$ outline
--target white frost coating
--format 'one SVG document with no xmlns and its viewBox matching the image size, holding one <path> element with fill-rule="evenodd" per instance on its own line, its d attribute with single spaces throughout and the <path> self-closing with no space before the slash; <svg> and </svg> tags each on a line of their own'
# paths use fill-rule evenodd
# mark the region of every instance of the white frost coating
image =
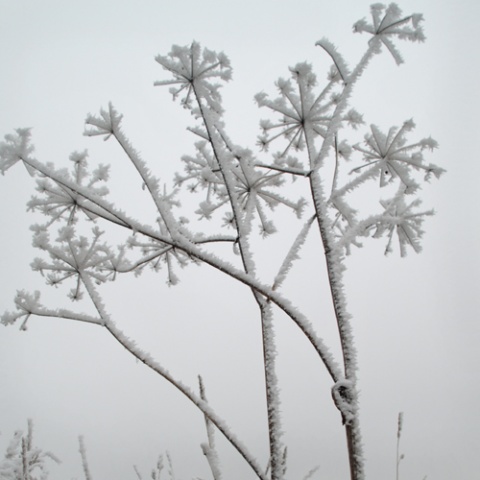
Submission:
<svg viewBox="0 0 480 480">
<path fill-rule="evenodd" d="M 205 415 L 205 421 L 207 433 L 208 443 L 201 444 L 202 451 L 206 457 L 210 467 L 214 480 L 221 480 L 222 476 L 221 471 L 219 458 L 215 442 L 215 435 L 214 426 L 211 421 L 207 415 Z M 199 382 L 200 396 L 203 401 L 207 402 L 203 381 L 201 376 L 198 376 Z"/>
<path fill-rule="evenodd" d="M 295 260 L 299 259 L 299 252 L 305 241 L 307 237 L 309 231 L 312 224 L 316 217 L 313 217 L 307 221 L 298 235 L 284 260 L 275 278 L 273 283 L 272 290 L 278 289 L 286 278 Z"/>
<path fill-rule="evenodd" d="M 82 280 L 91 299 L 103 321 L 105 327 L 108 331 L 125 349 L 139 360 L 168 381 L 179 390 L 188 398 L 210 419 L 226 438 L 237 450 L 262 480 L 267 480 L 263 474 L 261 467 L 256 460 L 248 451 L 244 445 L 239 441 L 224 421 L 213 411 L 209 405 L 198 396 L 188 387 L 181 382 L 177 380 L 148 353 L 139 348 L 134 341 L 129 338 L 119 329 L 116 326 L 106 311 L 102 301 L 96 289 L 88 276 L 82 276 Z"/>
<path fill-rule="evenodd" d="M 60 318 L 94 324 L 102 325 L 102 319 L 85 314 L 65 309 L 49 309 L 40 304 L 40 293 L 37 291 L 32 294 L 30 294 L 24 291 L 18 291 L 15 300 L 15 304 L 19 312 L 13 313 L 9 312 L 5 312 L 0 319 L 0 323 L 7 325 L 15 323 L 19 319 L 24 319 L 20 329 L 25 330 L 27 321 L 31 314 L 32 315 L 47 317 Z"/>
<path fill-rule="evenodd" d="M 274 141 L 284 139 L 286 146 L 265 162 L 259 162 L 252 151 L 234 144 L 226 132 L 218 80 L 229 81 L 232 71 L 227 58 L 193 43 L 186 47 L 174 46 L 168 55 L 155 58 L 173 77 L 155 84 L 168 86 L 200 124 L 189 129 L 203 141 L 196 143 L 196 155 L 183 157 L 185 172 L 176 176 L 176 188 L 186 184 L 190 192 L 206 194 L 196 209 L 202 223 L 217 214 L 224 215 L 225 224 L 209 235 L 194 230 L 198 226 L 177 215 L 175 199 L 159 190 L 159 183 L 121 129 L 121 116 L 111 105 L 96 116 L 88 116 L 86 135 L 114 137 L 137 170 L 160 215 L 153 225 L 143 225 L 106 200 L 109 169 L 101 165 L 93 171 L 89 171 L 86 152 L 74 152 L 70 157 L 72 169 L 56 169 L 33 158 L 29 129 L 20 129 L 0 143 L 0 170 L 2 174 L 20 161 L 30 173 L 36 175 L 38 196 L 29 201 L 29 208 L 44 213 L 49 219 L 46 224 L 33 226 L 35 246 L 50 256 L 49 260 L 35 259 L 31 267 L 42 274 L 52 286 L 71 279 L 76 284 L 68 296 L 77 301 L 85 288 L 98 311 L 98 317 L 65 310 L 51 310 L 41 305 L 39 295 L 20 292 L 16 297 L 17 312 L 3 314 L 0 320 L 5 325 L 21 320 L 23 330 L 31 315 L 52 316 L 104 326 L 124 348 L 174 385 L 202 411 L 206 419 L 208 443 L 201 445 L 216 480 L 221 476 L 214 440 L 213 422 L 237 449 L 261 479 L 280 480 L 285 475 L 286 457 L 282 442 L 280 395 L 275 369 L 276 353 L 271 310 L 275 304 L 294 321 L 316 350 L 334 382 L 332 397 L 341 414 L 346 431 L 352 480 L 364 480 L 362 443 L 359 425 L 356 380 L 356 353 L 343 284 L 344 254 L 364 236 L 387 237 L 386 254 L 391 250 L 394 236 L 398 237 L 401 256 L 405 255 L 408 247 L 420 252 L 423 220 L 431 211 L 418 211 L 419 199 L 414 197 L 422 182 L 441 175 L 443 170 L 424 161 L 423 151 L 436 148 L 436 142 L 429 138 L 407 144 L 406 135 L 415 125 L 409 120 L 399 128 L 382 129 L 372 124 L 363 144 L 351 146 L 338 132 L 345 127 L 359 128 L 363 123 L 363 116 L 348 106 L 354 86 L 371 59 L 385 46 L 398 64 L 402 60 L 393 42 L 394 38 L 423 42 L 420 14 L 404 17 L 396 5 L 374 4 L 371 9 L 372 24 L 362 20 L 355 25 L 355 30 L 373 35 L 365 53 L 351 72 L 333 44 L 324 39 L 316 43 L 328 52 L 334 62 L 323 88 L 317 91 L 318 80 L 309 64 L 299 63 L 290 69 L 290 78 L 277 80 L 278 98 L 272 99 L 263 93 L 256 96 L 257 102 L 279 118 L 261 121 L 262 132 L 258 144 L 266 152 Z M 165 264 L 169 285 L 178 281 L 173 268 L 174 260 L 182 266 L 192 261 L 205 263 L 249 287 L 261 313 L 270 451 L 270 472 L 263 473 L 258 464 L 211 409 L 202 393 L 198 397 L 119 330 L 107 314 L 94 284 L 116 279 L 116 273 L 129 272 L 139 274 L 146 265 L 156 269 Z M 342 367 L 337 363 L 307 317 L 282 294 L 278 292 L 299 254 L 313 220 L 317 220 L 322 242 L 320 253 L 325 254 L 328 277 L 343 356 Z M 306 202 L 289 198 L 285 180 L 297 178 L 306 185 L 316 215 L 303 227 L 283 261 L 272 286 L 257 277 L 253 232 L 257 222 L 264 237 L 276 231 L 268 210 L 280 204 L 294 210 L 299 218 Z M 380 179 L 379 186 L 398 185 L 397 195 L 388 200 L 381 200 L 381 212 L 371 212 L 363 218 L 349 199 L 349 194 L 372 179 Z M 101 232 L 95 227 L 89 239 L 76 236 L 77 222 L 85 216 L 90 220 L 105 220 L 134 233 L 116 252 L 100 242 Z M 231 243 L 241 262 L 240 268 L 232 265 L 227 256 L 220 258 L 210 252 L 212 243 Z M 326 178 L 324 165 L 334 160 L 333 178 Z M 124 257 L 127 247 L 137 256 L 132 262 Z M 348 170 L 356 177 L 339 186 Z M 362 156 L 360 163 L 348 168 L 343 164 Z M 29 439 L 22 439 L 22 453 L 28 450 Z M 26 454 L 22 456 L 23 470 L 27 470 Z M 233 234 L 224 235 L 224 228 L 233 228 Z M 332 188 L 329 196 L 322 182 Z"/>
<path fill-rule="evenodd" d="M 322 145 L 317 155 L 314 140 L 314 133 L 310 125 L 305 125 L 304 130 L 305 138 L 310 165 L 314 168 L 309 177 L 311 191 L 316 213 L 316 217 L 321 235 L 327 266 L 328 277 L 342 349 L 345 378 L 354 385 L 350 390 L 356 403 L 355 386 L 357 366 L 356 361 L 356 354 L 350 322 L 350 316 L 347 311 L 343 287 L 342 273 L 344 269 L 342 255 L 335 247 L 335 240 L 333 236 L 332 225 L 327 209 L 327 202 L 323 190 L 322 179 L 319 172 L 332 146 L 335 144 L 337 131 L 341 126 L 343 112 L 347 106 L 352 87 L 364 67 L 375 50 L 371 46 L 350 76 L 352 83 L 346 85 L 337 101 L 336 107 L 322 141 Z M 352 418 L 348 417 L 344 422 L 347 434 L 352 478 L 359 479 L 364 478 L 364 470 L 358 419 L 354 409 Z M 343 377 L 337 377 L 335 381 L 341 381 Z"/>
<path fill-rule="evenodd" d="M 133 147 L 130 142 L 121 129 L 121 121 L 122 117 L 115 109 L 110 102 L 108 112 L 101 109 L 100 117 L 96 117 L 89 115 L 85 123 L 95 128 L 86 129 L 85 135 L 89 136 L 96 135 L 106 135 L 105 140 L 113 135 L 128 157 L 136 169 L 149 192 L 160 214 L 165 208 L 159 190 L 159 180 L 151 174 L 150 170 L 144 161 Z"/>
<path fill-rule="evenodd" d="M 280 153 L 279 158 L 284 158 L 291 149 L 301 151 L 305 149 L 306 141 L 306 130 L 310 131 L 315 136 L 325 136 L 330 122 L 330 116 L 335 104 L 334 97 L 332 93 L 338 81 L 338 75 L 334 75 L 323 90 L 318 94 L 313 91 L 317 82 L 316 77 L 313 73 L 311 65 L 301 62 L 290 69 L 292 80 L 279 79 L 276 84 L 281 96 L 271 100 L 265 93 L 257 94 L 255 99 L 260 107 L 266 107 L 282 117 L 278 122 L 272 122 L 268 120 L 260 122 L 264 133 L 258 138 L 258 144 L 267 151 L 271 143 L 281 137 L 287 137 L 288 143 L 284 150 Z"/>
<path fill-rule="evenodd" d="M 16 129 L 14 134 L 6 134 L 3 142 L 0 142 L 0 171 L 2 175 L 11 167 L 24 158 L 30 156 L 34 149 L 30 141 L 31 133 L 31 129 Z M 34 173 L 29 168 L 26 164 L 27 169 L 30 173 Z"/>
<path fill-rule="evenodd" d="M 231 69 L 229 60 L 223 52 L 217 53 L 207 49 L 202 49 L 199 43 L 194 42 L 189 46 L 180 47 L 174 44 L 168 56 L 157 55 L 155 59 L 162 67 L 173 75 L 173 80 L 158 81 L 153 84 L 159 86 L 172 85 L 170 92 L 175 100 L 181 94 L 183 95 L 181 102 L 184 107 L 190 109 L 194 115 L 199 112 L 193 105 L 193 86 L 200 80 L 201 95 L 206 101 L 211 110 L 221 113 L 221 97 L 219 91 L 219 85 L 210 81 L 220 79 L 228 82 L 231 78 Z"/>
<path fill-rule="evenodd" d="M 0 462 L 0 479 L 5 480 L 33 479 L 44 480 L 48 479 L 49 473 L 47 466 L 47 460 L 51 460 L 57 463 L 61 463 L 59 459 L 52 453 L 41 449 L 33 445 L 33 423 L 31 419 L 27 420 L 28 430 L 25 436 L 21 430 L 17 430 L 14 434 L 12 439 L 7 446 L 4 458 Z"/>
<path fill-rule="evenodd" d="M 210 467 L 214 480 L 221 480 L 222 476 L 219 464 L 218 456 L 216 451 L 212 447 L 205 443 L 201 443 L 201 448 L 203 453 L 206 457 Z"/>
<path fill-rule="evenodd" d="M 233 266 L 229 263 L 208 252 L 199 249 L 197 246 L 181 241 L 178 247 L 188 251 L 197 258 L 205 263 L 210 265 L 243 283 L 261 294 L 270 301 L 276 305 L 292 319 L 302 331 L 314 347 L 317 352 L 320 356 L 331 377 L 335 381 L 343 377 L 341 369 L 323 340 L 319 337 L 308 318 L 297 309 L 290 301 L 280 294 L 251 276 Z"/>
<path fill-rule="evenodd" d="M 222 124 L 220 118 L 222 111 L 220 107 L 221 97 L 215 94 L 214 103 L 218 103 L 218 107 L 212 107 L 211 94 L 208 82 L 199 76 L 198 79 L 194 77 L 193 71 L 190 87 L 197 104 L 199 114 L 201 118 L 212 149 L 212 154 L 215 159 L 215 162 L 221 175 L 232 211 L 234 223 L 238 236 L 238 242 L 245 271 L 253 275 L 255 271 L 255 265 L 250 251 L 249 242 L 249 235 L 251 227 L 251 219 L 241 207 L 241 202 L 237 186 L 237 180 L 234 172 L 237 166 L 234 164 L 232 152 L 228 150 L 228 145 L 225 145 L 225 137 L 221 135 Z M 194 56 L 193 63 L 196 61 Z M 206 99 L 206 103 L 202 102 Z"/>
<path fill-rule="evenodd" d="M 122 211 L 117 209 L 100 195 L 97 190 L 87 186 L 80 185 L 70 179 L 70 177 L 60 170 L 56 170 L 52 165 L 42 163 L 28 155 L 24 155 L 20 159 L 30 171 L 37 172 L 53 181 L 59 186 L 66 188 L 70 191 L 81 196 L 84 199 L 89 201 L 81 207 L 85 210 L 108 221 L 134 229 L 129 223 L 120 220 L 126 216 Z"/>
<path fill-rule="evenodd" d="M 372 166 L 358 179 L 343 186 L 342 193 L 353 190 L 361 181 L 380 176 L 380 186 L 384 187 L 398 178 L 405 187 L 405 193 L 412 193 L 420 186 L 417 180 L 412 177 L 413 172 L 424 172 L 423 180 L 428 181 L 431 176 L 440 177 L 444 170 L 432 164 L 425 164 L 422 152 L 426 149 L 432 150 L 438 146 L 432 138 L 425 138 L 417 142 L 406 145 L 405 134 L 414 128 L 414 121 L 408 120 L 400 127 L 391 127 L 386 135 L 377 126 L 371 125 L 371 134 L 365 136 L 365 147 L 354 145 L 354 149 L 362 153 L 367 166 Z M 356 172 L 362 170 L 362 165 L 351 171 Z"/>
<path fill-rule="evenodd" d="M 48 167 L 32 158 L 28 157 L 23 160 L 26 164 L 48 177 L 76 192 L 96 206 L 98 215 L 106 220 L 128 228 L 133 231 L 179 248 L 221 271 L 262 293 L 285 312 L 302 330 L 318 352 L 334 380 L 342 377 L 341 371 L 324 343 L 316 333 L 307 318 L 296 309 L 292 307 L 291 303 L 265 285 L 260 283 L 236 268 L 212 254 L 204 251 L 187 239 L 179 237 L 174 242 L 170 239 L 160 235 L 157 230 L 142 224 L 133 219 L 104 199 L 93 193 L 88 189 L 62 177 L 56 170 Z"/>
<path fill-rule="evenodd" d="M 283 432 L 282 427 L 280 393 L 276 371 L 276 359 L 277 355 L 273 325 L 273 318 L 271 305 L 267 303 L 261 304 L 263 342 L 264 352 L 264 362 L 266 383 L 267 410 L 269 430 L 270 450 L 270 464 L 272 480 L 281 480 L 284 476 L 284 461 L 283 457 L 284 447 L 282 441 Z"/>
<path fill-rule="evenodd" d="M 336 382 L 332 388 L 332 397 L 336 406 L 339 410 L 342 416 L 342 423 L 344 424 L 351 425 L 355 418 L 356 410 L 356 403 L 357 401 L 353 382 L 349 380 L 343 380 Z"/>
<path fill-rule="evenodd" d="M 348 77 L 350 72 L 346 63 L 342 55 L 338 52 L 336 48 L 328 39 L 324 38 L 316 42 L 316 45 L 321 47 L 329 54 L 333 61 L 337 70 L 341 77 L 344 83 Z"/>
<path fill-rule="evenodd" d="M 309 321 L 301 314 L 293 309 L 290 303 L 285 300 L 266 286 L 260 284 L 251 277 L 211 254 L 201 250 L 195 245 L 185 239 L 177 238 L 174 244 L 190 254 L 224 272 L 267 296 L 295 321 L 306 335 L 322 358 L 332 378 L 337 379 L 342 377 L 339 368 L 328 349 L 315 332 Z M 78 193 L 100 208 L 99 215 L 108 220 L 126 226 L 132 230 L 167 243 L 173 243 L 170 239 L 159 236 L 158 231 L 152 229 L 146 225 L 142 225 L 126 215 L 102 198 L 93 193 L 87 188 L 80 186 L 61 176 L 55 170 L 48 168 L 33 158 L 27 158 L 23 161 L 33 168 L 52 179 Z M 106 216 L 103 211 L 107 212 Z"/>
<path fill-rule="evenodd" d="M 419 25 L 423 19 L 422 14 L 415 14 L 404 17 L 398 6 L 394 2 L 387 6 L 378 3 L 371 5 L 372 23 L 368 24 L 365 19 L 356 22 L 354 26 L 354 31 L 359 33 L 366 32 L 372 34 L 373 36 L 370 42 L 377 42 L 379 46 L 383 44 L 385 45 L 394 58 L 397 64 L 403 63 L 403 59 L 400 53 L 396 48 L 391 39 L 393 37 L 397 35 L 399 39 L 408 40 L 414 42 L 423 42 L 425 38 L 422 27 Z"/>
</svg>

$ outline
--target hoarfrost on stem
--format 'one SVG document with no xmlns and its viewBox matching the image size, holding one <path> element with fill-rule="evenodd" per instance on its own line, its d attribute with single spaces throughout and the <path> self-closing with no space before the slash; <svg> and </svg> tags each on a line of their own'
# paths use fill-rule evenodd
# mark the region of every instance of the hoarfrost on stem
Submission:
<svg viewBox="0 0 480 480">
<path fill-rule="evenodd" d="M 60 460 L 52 453 L 48 451 L 44 451 L 33 444 L 33 422 L 29 419 L 27 423 L 28 427 L 26 436 L 21 429 L 15 432 L 12 439 L 7 447 L 4 458 L 0 462 L 0 478 L 3 480 L 22 480 L 26 479 L 35 480 L 47 480 L 49 473 L 47 466 L 48 462 L 60 463 Z"/>
<path fill-rule="evenodd" d="M 155 86 L 168 86 L 174 99 L 191 112 L 195 123 L 189 130 L 197 137 L 194 154 L 182 156 L 183 172 L 176 174 L 172 190 L 162 189 L 153 165 L 143 159 L 122 128 L 122 115 L 110 104 L 96 115 L 87 115 L 85 135 L 115 141 L 137 173 L 158 217 L 150 224 L 145 224 L 115 206 L 109 199 L 109 167 L 101 164 L 92 169 L 87 151 L 71 153 L 69 169 L 58 169 L 34 158 L 30 129 L 18 129 L 0 142 L 0 170 L 2 174 L 20 162 L 35 179 L 37 193 L 27 206 L 47 217 L 46 223 L 33 225 L 34 245 L 44 255 L 32 261 L 32 269 L 42 274 L 51 287 L 70 283 L 69 299 L 77 302 L 75 310 L 49 308 L 40 302 L 40 293 L 18 292 L 15 301 L 17 312 L 4 312 L 0 322 L 7 326 L 20 320 L 22 330 L 31 316 L 61 318 L 101 326 L 122 347 L 186 396 L 204 415 L 208 441 L 201 445 L 215 480 L 223 476 L 214 436 L 216 429 L 233 445 L 259 479 L 283 480 L 287 469 L 287 436 L 283 430 L 280 381 L 277 372 L 276 318 L 279 310 L 295 323 L 314 349 L 332 382 L 331 395 L 346 433 L 351 480 L 365 479 L 357 379 L 357 354 L 344 281 L 345 257 L 366 238 L 387 237 L 386 253 L 392 252 L 395 233 L 403 257 L 410 248 L 419 253 L 424 220 L 433 210 L 419 210 L 422 184 L 440 176 L 444 170 L 426 161 L 426 154 L 438 147 L 434 139 L 407 140 L 415 125 L 411 119 L 396 127 L 365 126 L 364 114 L 350 107 L 354 87 L 373 58 L 385 47 L 399 64 L 403 61 L 394 40 L 424 41 L 420 14 L 404 16 L 396 4 L 371 6 L 372 23 L 362 19 L 354 25 L 354 32 L 371 34 L 363 55 L 351 67 L 335 45 L 325 38 L 316 43 L 333 62 L 322 82 L 309 63 L 298 63 L 275 83 L 276 97 L 263 92 L 254 97 L 258 105 L 268 111 L 268 117 L 260 122 L 261 132 L 255 149 L 237 145 L 227 132 L 220 88 L 231 79 L 232 68 L 226 55 L 202 47 L 197 41 L 185 46 L 174 45 L 168 55 L 158 55 L 155 59 L 169 77 L 155 82 Z M 154 271 L 166 270 L 167 283 L 173 286 L 180 281 L 176 266 L 184 267 L 192 263 L 207 265 L 248 288 L 257 307 L 261 334 L 269 453 L 267 471 L 208 402 L 201 378 L 199 395 L 176 378 L 156 359 L 120 330 L 101 296 L 102 285 L 128 273 L 140 274 L 147 266 Z M 324 263 L 342 357 L 337 359 L 318 331 L 327 320 L 308 316 L 290 300 L 286 281 L 302 258 L 302 249 L 317 225 L 317 253 Z M 275 222 L 277 208 L 284 208 L 299 219 L 306 215 L 285 255 L 273 247 L 270 252 L 279 271 L 274 278 L 266 278 L 258 267 L 262 257 L 255 247 L 257 240 L 281 234 Z M 378 211 L 362 213 L 351 203 L 351 194 L 363 189 L 366 195 L 378 197 Z M 177 198 L 185 190 L 197 198 L 196 207 L 186 213 Z M 363 144 L 349 142 L 349 131 L 365 129 Z M 102 240 L 110 228 L 121 241 L 116 247 Z M 93 315 L 78 311 L 86 302 L 96 311 Z M 163 465 L 160 457 L 153 479 L 159 478 Z M 81 457 L 86 466 L 85 448 L 80 440 Z M 170 476 L 174 472 L 167 454 Z M 319 291 L 312 295 L 324 298 Z"/>
</svg>

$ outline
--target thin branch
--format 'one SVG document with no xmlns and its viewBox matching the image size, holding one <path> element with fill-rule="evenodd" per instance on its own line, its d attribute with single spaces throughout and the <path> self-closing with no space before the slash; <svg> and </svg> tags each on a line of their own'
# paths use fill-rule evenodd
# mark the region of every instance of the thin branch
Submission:
<svg viewBox="0 0 480 480">
<path fill-rule="evenodd" d="M 92 478 L 89 467 L 83 436 L 79 436 L 78 441 L 79 439 L 79 452 L 81 456 L 82 461 L 82 465 L 85 477 L 85 480 L 92 480 Z"/>
<path fill-rule="evenodd" d="M 219 459 L 217 450 L 215 444 L 215 440 L 213 424 L 207 415 L 204 415 L 207 434 L 208 444 L 201 444 L 202 450 L 208 461 L 214 480 L 221 480 L 222 476 L 219 463 Z M 203 401 L 207 403 L 203 381 L 201 376 L 199 374 L 198 378 L 199 382 L 200 396 Z"/>
<path fill-rule="evenodd" d="M 263 474 L 260 467 L 257 462 L 246 449 L 246 448 L 236 437 L 222 419 L 212 410 L 210 406 L 180 381 L 176 380 L 170 373 L 151 357 L 151 355 L 143 351 L 118 328 L 107 313 L 93 284 L 87 274 L 81 273 L 81 277 L 87 291 L 99 315 L 102 319 L 105 327 L 118 343 L 119 343 L 131 354 L 174 386 L 188 398 L 219 430 L 238 452 L 261 480 L 267 480 Z"/>
<path fill-rule="evenodd" d="M 274 303 L 293 320 L 305 335 L 320 356 L 330 375 L 335 382 L 343 376 L 331 353 L 322 340 L 317 334 L 305 315 L 300 312 L 286 299 L 270 288 L 244 272 L 225 262 L 221 261 L 215 256 L 202 250 L 188 238 L 181 235 L 181 229 L 176 234 L 175 239 L 167 238 L 149 226 L 141 224 L 134 220 L 102 198 L 94 194 L 87 188 L 77 185 L 58 174 L 53 170 L 47 168 L 35 159 L 29 158 L 22 158 L 24 163 L 55 181 L 69 188 L 99 208 L 98 216 L 147 237 L 183 250 L 189 255 L 209 265 L 248 286 Z M 165 222 L 170 221 L 171 213 L 165 212 Z"/>
<path fill-rule="evenodd" d="M 279 166 L 273 164 L 269 164 L 258 163 L 254 164 L 258 167 L 278 171 L 284 173 L 306 177 L 310 176 L 310 171 L 305 171 L 305 170 Z"/>
</svg>

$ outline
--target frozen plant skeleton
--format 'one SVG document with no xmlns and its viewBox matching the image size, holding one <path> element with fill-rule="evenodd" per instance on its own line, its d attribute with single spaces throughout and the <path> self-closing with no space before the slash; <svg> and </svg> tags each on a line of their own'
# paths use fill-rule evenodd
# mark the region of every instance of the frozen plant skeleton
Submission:
<svg viewBox="0 0 480 480">
<path fill-rule="evenodd" d="M 393 250 L 393 239 L 396 233 L 403 257 L 410 247 L 419 253 L 423 219 L 433 211 L 418 211 L 420 200 L 416 197 L 425 181 L 441 175 L 442 169 L 425 162 L 424 152 L 438 146 L 433 139 L 406 140 L 415 127 L 411 119 L 386 132 L 373 124 L 366 133 L 364 144 L 349 144 L 349 131 L 363 129 L 363 115 L 348 107 L 352 91 L 370 61 L 386 47 L 398 64 L 402 62 L 395 40 L 424 41 L 420 15 L 403 16 L 396 4 L 371 6 L 372 24 L 363 19 L 355 24 L 354 32 L 371 34 L 364 54 L 354 68 L 349 67 L 334 45 L 324 38 L 317 43 L 334 61 L 323 87 L 318 88 L 319 82 L 310 64 L 300 63 L 290 69 L 290 78 L 277 80 L 278 97 L 271 98 L 263 92 L 255 97 L 259 106 L 268 110 L 271 118 L 261 121 L 260 152 L 237 146 L 225 130 L 219 82 L 231 80 L 231 69 L 227 56 L 203 48 L 196 42 L 184 47 L 174 46 L 167 56 L 158 55 L 155 60 L 170 76 L 154 85 L 169 86 L 172 96 L 191 112 L 197 124 L 189 129 L 200 139 L 195 145 L 196 155 L 183 157 L 185 171 L 176 175 L 174 192 L 168 195 L 160 186 L 160 181 L 131 144 L 122 129 L 122 116 L 111 106 L 87 117 L 85 135 L 116 141 L 135 168 L 156 209 L 157 221 L 145 225 L 108 201 L 108 167 L 101 165 L 90 172 L 86 152 L 71 154 L 72 172 L 35 160 L 29 130 L 18 129 L 0 144 L 0 170 L 2 174 L 17 163 L 22 163 L 36 180 L 38 193 L 27 206 L 48 216 L 47 223 L 33 226 L 34 244 L 49 257 L 34 260 L 32 268 L 44 275 L 51 286 L 75 281 L 68 295 L 72 301 L 91 301 L 96 313 L 90 316 L 75 310 L 49 308 L 42 304 L 39 293 L 18 292 L 15 302 L 18 312 L 2 314 L 1 321 L 6 325 L 22 320 L 22 330 L 31 316 L 52 316 L 95 324 L 104 328 L 130 353 L 172 384 L 191 400 L 205 416 L 208 442 L 201 445 L 216 480 L 222 476 L 213 433 L 218 429 L 247 462 L 258 478 L 276 480 L 285 478 L 287 455 L 283 436 L 278 381 L 276 373 L 275 311 L 281 309 L 300 329 L 319 356 L 332 381 L 331 393 L 346 432 L 351 480 L 365 479 L 357 388 L 357 367 L 350 315 L 347 310 L 343 283 L 344 259 L 363 237 L 387 238 L 386 253 Z M 156 271 L 166 264 L 169 284 L 177 283 L 176 265 L 184 266 L 191 262 L 205 263 L 248 287 L 258 308 L 262 335 L 270 455 L 266 471 L 207 402 L 202 381 L 199 395 L 175 378 L 163 366 L 120 331 L 100 296 L 101 285 L 127 272 L 139 273 L 149 265 Z M 326 268 L 343 357 L 335 360 L 310 318 L 290 302 L 282 286 L 315 223 L 319 232 L 319 252 L 326 256 Z M 299 219 L 305 211 L 308 216 L 286 256 L 277 258 L 279 269 L 274 279 L 261 278 L 257 272 L 257 257 L 252 241 L 256 236 L 256 225 L 264 238 L 276 232 L 271 210 L 279 206 L 288 207 Z M 199 223 L 222 217 L 213 234 L 196 231 L 180 214 L 176 196 L 184 184 L 191 193 L 204 194 L 195 212 Z M 355 190 L 368 186 L 371 192 L 387 191 L 391 200 L 379 199 L 380 211 L 365 215 L 353 208 L 348 198 Z M 133 234 L 116 249 L 101 241 L 100 223 Z M 290 197 L 286 181 L 303 182 L 308 200 Z M 214 251 L 217 244 L 232 244 L 232 256 L 220 257 Z M 86 220 L 96 223 L 88 239 L 78 233 Z M 279 150 L 268 157 L 268 151 L 279 143 Z"/>
<path fill-rule="evenodd" d="M 3 480 L 21 480 L 25 479 L 32 480 L 46 480 L 48 477 L 47 461 L 60 462 L 57 457 L 52 453 L 47 451 L 43 451 L 39 448 L 33 445 L 33 423 L 29 418 L 28 423 L 28 430 L 25 436 L 21 430 L 16 431 L 6 450 L 5 456 L 0 462 L 0 478 Z"/>
</svg>

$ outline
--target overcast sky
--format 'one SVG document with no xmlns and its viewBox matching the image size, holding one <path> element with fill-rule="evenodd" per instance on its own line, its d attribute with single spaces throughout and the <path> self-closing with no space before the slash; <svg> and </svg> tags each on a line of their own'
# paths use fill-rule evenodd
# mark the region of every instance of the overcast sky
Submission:
<svg viewBox="0 0 480 480">
<path fill-rule="evenodd" d="M 405 412 L 402 479 L 469 480 L 477 477 L 480 446 L 479 314 L 480 300 L 480 215 L 477 196 L 480 168 L 478 157 L 480 61 L 480 3 L 476 1 L 408 0 L 398 3 L 405 13 L 424 13 L 427 42 L 419 46 L 398 42 L 406 63 L 399 68 L 387 53 L 374 60 L 353 94 L 352 104 L 368 121 L 386 129 L 413 117 L 418 138 L 433 136 L 441 147 L 429 159 L 449 172 L 440 180 L 426 186 L 422 196 L 426 208 L 435 208 L 437 215 L 427 220 L 421 255 L 383 257 L 384 243 L 369 242 L 347 261 L 346 288 L 359 354 L 362 423 L 369 480 L 394 478 L 397 412 Z M 368 38 L 352 33 L 351 24 L 370 13 L 368 0 L 224 0 L 52 1 L 0 0 L 0 136 L 18 127 L 32 127 L 37 159 L 65 166 L 70 151 L 88 149 L 93 160 L 110 164 L 121 173 L 112 178 L 126 189 L 139 189 L 140 182 L 125 176 L 120 153 L 108 142 L 82 137 L 84 117 L 111 102 L 124 114 L 126 133 L 165 183 L 171 180 L 182 154 L 191 152 L 194 139 L 184 128 L 193 123 L 188 113 L 172 102 L 167 90 L 152 86 L 166 75 L 152 58 L 169 52 L 171 44 L 188 45 L 193 39 L 230 57 L 234 80 L 223 90 L 230 136 L 238 143 L 254 148 L 261 113 L 254 104 L 253 95 L 262 90 L 273 93 L 273 82 L 298 61 L 308 60 L 323 80 L 329 64 L 327 56 L 313 44 L 324 36 L 334 42 L 352 66 L 360 58 Z M 178 478 L 210 477 L 199 444 L 206 440 L 202 416 L 181 395 L 134 360 L 97 327 L 56 320 L 33 318 L 26 333 L 14 328 L 0 328 L 0 447 L 3 451 L 15 429 L 26 428 L 27 417 L 35 421 L 37 444 L 62 458 L 62 466 L 51 465 L 52 480 L 83 478 L 76 436 L 84 434 L 94 480 L 135 478 L 133 463 L 147 476 L 159 453 L 169 450 Z M 256 455 L 265 464 L 267 451 L 258 320 L 249 292 L 206 268 L 191 267 L 180 272 L 181 285 L 168 289 L 163 275 L 126 279 L 107 287 L 104 298 L 121 327 L 183 381 L 193 387 L 200 372 L 205 378 L 209 400 Z M 331 402 L 328 381 L 309 344 L 283 317 L 277 319 L 280 378 L 292 480 L 319 464 L 315 479 L 347 479 L 346 451 L 339 416 Z M 0 179 L 0 311 L 11 310 L 16 289 L 41 290 L 53 306 L 62 301 L 62 290 L 51 292 L 28 266 L 37 253 L 30 247 L 32 216 L 24 211 L 35 184 L 19 164 Z M 316 317 L 328 316 L 328 292 L 317 294 L 326 284 L 316 282 L 319 261 L 293 271 L 288 287 L 295 302 Z M 227 479 L 248 478 L 249 472 L 230 448 L 220 444 Z M 125 208 L 135 211 L 135 196 L 117 196 Z M 317 324 L 320 333 L 334 342 L 334 328 Z"/>
</svg>

